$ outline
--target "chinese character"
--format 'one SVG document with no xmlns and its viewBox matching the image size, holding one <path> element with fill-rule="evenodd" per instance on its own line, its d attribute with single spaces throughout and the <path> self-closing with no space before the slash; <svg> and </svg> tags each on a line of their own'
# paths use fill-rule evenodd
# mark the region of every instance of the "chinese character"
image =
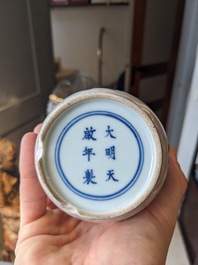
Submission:
<svg viewBox="0 0 198 265">
<path fill-rule="evenodd" d="M 86 156 L 87 154 L 88 160 L 89 161 L 90 161 L 91 155 L 95 155 L 95 153 L 93 153 L 93 149 L 91 148 L 89 148 L 85 147 L 85 150 L 83 152 L 83 156 Z"/>
<path fill-rule="evenodd" d="M 90 130 L 87 126 L 86 129 L 84 132 L 84 136 L 83 141 L 84 139 L 89 140 L 95 140 L 93 141 L 97 140 L 97 139 L 93 137 L 93 135 L 96 130 L 94 129 L 92 128 L 94 127 L 90 127 Z"/>
<path fill-rule="evenodd" d="M 106 181 L 109 181 L 111 179 L 114 181 L 118 182 L 119 180 L 114 177 L 114 173 L 115 175 L 114 170 L 108 170 L 107 174 L 108 178 Z"/>
<path fill-rule="evenodd" d="M 85 172 L 85 176 L 82 178 L 86 180 L 82 183 L 85 184 L 91 184 L 89 183 L 93 184 L 97 184 L 98 183 L 92 180 L 96 177 L 93 175 L 93 170 L 88 170 L 86 171 Z"/>
<path fill-rule="evenodd" d="M 114 130 L 110 128 L 110 127 L 109 125 L 106 131 L 107 133 L 106 137 L 110 136 L 110 137 L 115 139 L 116 138 L 112 133 Z"/>
<path fill-rule="evenodd" d="M 110 148 L 105 149 L 106 153 L 106 157 L 107 156 L 112 159 L 115 160 L 116 159 L 115 156 L 115 146 L 111 146 Z"/>
</svg>

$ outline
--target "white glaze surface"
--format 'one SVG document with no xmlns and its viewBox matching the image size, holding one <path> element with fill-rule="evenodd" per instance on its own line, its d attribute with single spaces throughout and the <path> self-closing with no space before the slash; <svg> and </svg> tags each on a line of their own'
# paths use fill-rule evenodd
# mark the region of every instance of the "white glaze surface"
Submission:
<svg viewBox="0 0 198 265">
<path fill-rule="evenodd" d="M 86 98 L 86 92 L 83 94 L 79 93 L 66 99 L 57 110 L 55 110 L 45 122 L 42 129 L 37 142 L 36 153 L 36 159 L 37 169 L 41 183 L 48 195 L 59 207 L 73 215 L 83 218 L 99 219 L 116 218 L 120 215 L 127 214 L 144 203 L 145 198 L 150 195 L 157 184 L 158 179 L 162 162 L 160 138 L 153 122 L 141 108 L 137 108 L 136 104 L 124 104 L 128 101 L 122 98 L 118 102 L 116 98 L 107 99 L 101 96 Z M 87 92 L 90 93 L 94 94 L 93 90 Z M 71 99 L 76 99 L 74 104 Z M 95 90 L 96 93 L 102 90 Z"/>
</svg>

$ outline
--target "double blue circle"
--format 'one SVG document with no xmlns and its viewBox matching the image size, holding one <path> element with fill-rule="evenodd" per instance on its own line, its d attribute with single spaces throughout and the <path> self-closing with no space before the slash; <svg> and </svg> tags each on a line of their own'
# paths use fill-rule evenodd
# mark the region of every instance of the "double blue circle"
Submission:
<svg viewBox="0 0 198 265">
<path fill-rule="evenodd" d="M 139 177 L 143 166 L 144 160 L 144 150 L 143 146 L 142 141 L 137 131 L 131 123 L 121 116 L 117 114 L 110 112 L 106 111 L 102 111 L 98 110 L 100 111 L 93 111 L 87 112 L 77 116 L 68 123 L 64 128 L 60 134 L 57 140 L 55 148 L 55 161 L 57 170 L 62 180 L 67 187 L 73 192 L 81 197 L 92 200 L 101 201 L 103 201 L 113 199 L 120 196 L 128 191 L 135 183 Z M 83 192 L 72 185 L 70 181 L 69 181 L 62 168 L 60 158 L 60 151 L 63 140 L 68 132 L 75 124 L 83 119 L 93 116 L 104 116 L 112 118 L 117 120 L 124 124 L 131 132 L 134 136 L 137 142 L 139 153 L 139 159 L 137 168 L 134 175 L 133 173 L 128 184 L 126 185 L 118 191 L 111 194 L 103 195 L 94 195 Z"/>
</svg>

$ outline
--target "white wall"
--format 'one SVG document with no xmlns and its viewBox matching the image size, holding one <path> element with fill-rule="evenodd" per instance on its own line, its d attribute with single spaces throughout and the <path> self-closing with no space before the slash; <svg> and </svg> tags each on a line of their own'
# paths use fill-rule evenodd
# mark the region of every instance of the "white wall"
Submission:
<svg viewBox="0 0 198 265">
<path fill-rule="evenodd" d="M 191 1 L 186 1 L 185 5 L 185 9 L 182 28 L 178 58 L 177 62 L 177 66 L 174 80 L 173 89 L 170 106 L 167 127 L 167 131 L 170 145 L 172 145 L 178 148 L 184 117 L 186 111 L 185 107 L 188 91 L 190 90 L 194 68 L 196 56 L 196 52 L 198 43 L 198 32 L 197 28 L 198 22 L 198 0 L 193 0 Z"/>
<path fill-rule="evenodd" d="M 189 91 L 187 103 L 185 109 L 185 114 L 181 135 L 178 150 L 178 159 L 184 173 L 187 178 L 188 179 L 189 179 L 191 172 L 196 153 L 197 153 L 198 129 L 198 53 L 196 56 L 196 61 L 193 74 L 192 83 Z"/>
<path fill-rule="evenodd" d="M 189 179 L 196 152 L 198 132 L 198 52 L 197 48 L 198 46 L 198 32 L 197 28 L 198 20 L 198 0 L 193 0 L 191 1 L 186 1 L 180 44 L 176 73 L 174 82 L 168 122 L 167 129 L 170 145 L 173 145 L 178 148 L 178 159 L 186 177 Z"/>
<path fill-rule="evenodd" d="M 69 69 L 77 69 L 88 74 L 98 81 L 98 65 L 96 52 L 98 44 L 99 32 L 100 27 L 105 27 L 106 31 L 104 35 L 103 44 L 103 84 L 107 85 L 117 80 L 118 77 L 130 60 L 131 27 L 132 21 L 132 4 L 128 6 L 102 6 L 80 7 L 56 8 L 51 8 L 52 39 L 53 37 L 54 52 L 55 56 L 60 56 L 62 59 L 62 67 Z"/>
</svg>

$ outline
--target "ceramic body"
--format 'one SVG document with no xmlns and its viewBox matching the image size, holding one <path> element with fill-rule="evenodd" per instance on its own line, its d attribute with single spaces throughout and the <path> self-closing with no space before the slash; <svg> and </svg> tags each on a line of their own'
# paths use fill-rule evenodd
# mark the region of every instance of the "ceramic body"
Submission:
<svg viewBox="0 0 198 265">
<path fill-rule="evenodd" d="M 79 92 L 65 99 L 45 120 L 37 139 L 35 157 L 36 168 L 40 182 L 47 195 L 60 209 L 73 216 L 81 219 L 90 221 L 121 220 L 138 213 L 150 203 L 159 191 L 166 177 L 168 158 L 168 146 L 165 132 L 160 122 L 151 110 L 141 101 L 126 93 L 112 90 L 100 88 Z"/>
</svg>

